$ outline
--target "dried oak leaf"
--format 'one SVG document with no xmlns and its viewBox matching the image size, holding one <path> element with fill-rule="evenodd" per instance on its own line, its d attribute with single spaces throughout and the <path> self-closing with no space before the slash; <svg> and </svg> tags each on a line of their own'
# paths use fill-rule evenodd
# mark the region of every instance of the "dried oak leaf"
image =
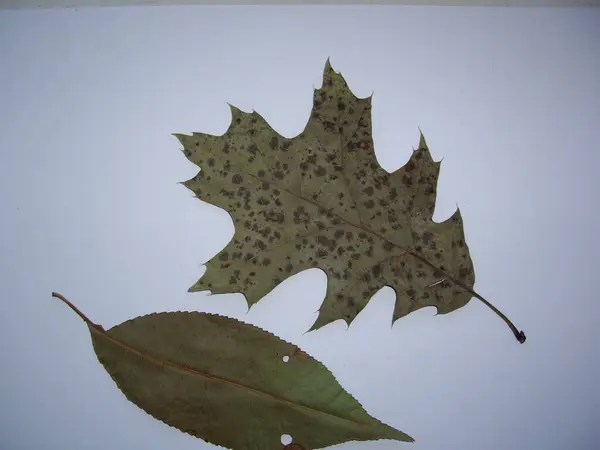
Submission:
<svg viewBox="0 0 600 450">
<path fill-rule="evenodd" d="M 343 389 L 327 368 L 295 346 L 259 328 L 234 319 L 212 314 L 190 312 L 167 312 L 137 317 L 107 330 L 92 322 L 61 294 L 52 293 L 70 306 L 87 324 L 98 359 L 126 397 L 155 418 L 182 431 L 211 443 L 235 450 L 263 449 L 282 450 L 281 435 L 290 434 L 295 442 L 291 448 L 315 449 L 349 441 L 388 439 L 413 442 L 411 437 L 371 417 L 355 399 Z"/>
<path fill-rule="evenodd" d="M 460 210 L 439 224 L 433 221 L 440 162 L 434 162 L 422 134 L 418 148 L 403 167 L 390 174 L 379 166 L 373 146 L 371 119 L 371 97 L 358 98 L 351 92 L 342 76 L 333 70 L 328 60 L 324 70 L 322 87 L 315 90 L 312 111 L 305 129 L 296 137 L 289 139 L 279 135 L 257 112 L 245 113 L 231 105 L 232 123 L 221 137 L 197 132 L 191 135 L 175 134 L 182 144 L 185 156 L 202 169 L 195 177 L 183 183 L 202 200 L 227 210 L 234 221 L 235 235 L 228 245 L 207 263 L 206 273 L 189 291 L 209 290 L 215 293 L 243 293 L 251 306 L 285 279 L 303 270 L 318 267 L 327 274 L 327 293 L 311 331 L 341 318 L 349 324 L 365 306 L 373 294 L 384 286 L 391 286 L 396 293 L 393 321 L 423 307 L 434 306 L 439 314 L 449 313 L 465 305 L 472 297 L 475 278 L 473 265 L 465 239 Z"/>
</svg>

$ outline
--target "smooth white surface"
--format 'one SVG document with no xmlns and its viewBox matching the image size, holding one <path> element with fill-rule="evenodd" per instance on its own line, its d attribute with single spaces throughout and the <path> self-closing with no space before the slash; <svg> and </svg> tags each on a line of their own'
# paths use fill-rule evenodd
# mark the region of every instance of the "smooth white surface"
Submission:
<svg viewBox="0 0 600 450">
<path fill-rule="evenodd" d="M 600 86 L 600 15 L 597 11 L 452 8 L 124 8 L 0 13 L 0 191 L 2 195 L 0 254 L 4 307 L 0 319 L 0 448 L 9 450 L 200 449 L 213 447 L 154 420 L 125 399 L 95 357 L 87 329 L 78 317 L 50 295 L 53 290 L 63 293 L 96 322 L 107 328 L 136 316 L 156 311 L 195 310 L 223 313 L 263 327 L 295 343 L 327 365 L 372 415 L 416 437 L 415 450 L 553 450 L 598 448 L 599 400 L 597 259 Z M 435 220 L 447 218 L 459 204 L 476 270 L 477 288 L 528 333 L 527 344 L 519 345 L 503 322 L 476 300 L 452 314 L 435 317 L 429 307 L 390 325 L 394 298 L 390 288 L 382 288 L 348 330 L 341 321 L 305 335 L 326 292 L 324 273 L 312 269 L 285 282 L 248 312 L 242 295 L 187 294 L 186 290 L 202 273 L 201 265 L 226 245 L 234 230 L 227 213 L 197 200 L 177 182 L 192 177 L 198 170 L 178 151 L 179 143 L 169 133 L 197 131 L 223 134 L 231 121 L 227 101 L 247 111 L 258 110 L 282 135 L 293 136 L 304 128 L 327 56 L 359 97 L 374 92 L 373 119 L 376 150 L 382 165 L 390 171 L 404 164 L 418 140 L 417 126 L 424 131 L 435 160 L 443 158 Z M 410 444 L 382 441 L 339 445 L 345 449 L 400 449 Z"/>
</svg>

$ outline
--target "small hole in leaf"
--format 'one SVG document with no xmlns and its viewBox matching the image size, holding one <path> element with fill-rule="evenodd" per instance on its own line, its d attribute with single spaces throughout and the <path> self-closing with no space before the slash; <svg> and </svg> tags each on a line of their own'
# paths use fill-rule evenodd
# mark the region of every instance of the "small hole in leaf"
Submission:
<svg viewBox="0 0 600 450">
<path fill-rule="evenodd" d="M 287 363 L 289 360 L 289 355 L 288 357 L 287 355 L 283 357 L 283 361 Z M 286 443 L 285 445 L 287 445 Z"/>
<path fill-rule="evenodd" d="M 288 445 L 292 443 L 292 436 L 291 436 L 287 434 L 283 434 L 280 439 L 282 444 L 284 445 Z"/>
</svg>

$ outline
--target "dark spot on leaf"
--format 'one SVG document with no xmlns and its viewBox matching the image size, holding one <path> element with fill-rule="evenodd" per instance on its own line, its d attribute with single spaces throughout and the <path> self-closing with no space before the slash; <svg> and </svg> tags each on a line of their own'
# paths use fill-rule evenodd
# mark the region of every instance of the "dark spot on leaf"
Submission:
<svg viewBox="0 0 600 450">
<path fill-rule="evenodd" d="M 336 131 L 336 127 L 334 122 L 326 120 L 323 123 L 326 132 L 332 132 Z"/>
<path fill-rule="evenodd" d="M 469 275 L 470 271 L 469 269 L 462 267 L 460 268 L 459 269 L 459 278 L 465 278 Z"/>
<path fill-rule="evenodd" d="M 265 219 L 272 222 L 277 222 L 275 223 L 281 224 L 284 222 L 285 218 L 284 214 L 280 212 L 276 211 L 270 211 L 265 213 Z"/>
<path fill-rule="evenodd" d="M 258 204 L 264 206 L 269 204 L 270 202 L 270 200 L 268 198 L 261 196 L 257 201 Z"/>
<path fill-rule="evenodd" d="M 375 278 L 379 278 L 381 274 L 381 266 L 382 265 L 378 264 L 372 267 L 372 273 Z"/>
<path fill-rule="evenodd" d="M 314 174 L 320 177 L 324 176 L 326 173 L 325 167 L 319 166 L 314 170 Z"/>
<path fill-rule="evenodd" d="M 425 245 L 428 245 L 432 238 L 433 238 L 433 234 L 431 232 L 427 231 L 423 233 L 423 237 L 422 239 Z"/>
</svg>

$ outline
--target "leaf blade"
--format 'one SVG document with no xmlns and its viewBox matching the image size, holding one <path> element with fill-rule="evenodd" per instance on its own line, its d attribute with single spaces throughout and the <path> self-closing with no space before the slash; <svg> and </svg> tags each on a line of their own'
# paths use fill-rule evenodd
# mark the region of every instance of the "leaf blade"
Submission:
<svg viewBox="0 0 600 450">
<path fill-rule="evenodd" d="M 232 106 L 232 124 L 222 137 L 195 133 L 191 136 L 178 135 L 188 159 L 203 169 L 198 175 L 184 184 L 201 199 L 226 209 L 233 219 L 236 231 L 228 245 L 208 262 L 205 274 L 189 291 L 210 290 L 214 293 L 241 292 L 252 306 L 286 278 L 305 269 L 319 267 L 328 275 L 327 293 L 312 331 L 338 319 L 351 323 L 377 290 L 384 286 L 391 286 L 397 295 L 393 321 L 422 307 L 435 306 L 441 315 L 455 310 L 469 302 L 475 278 L 473 265 L 465 239 L 459 210 L 442 224 L 433 222 L 439 166 L 432 158 L 422 133 L 419 145 L 405 166 L 390 174 L 380 167 L 374 152 L 371 122 L 371 97 L 359 98 L 352 93 L 343 77 L 333 70 L 328 59 L 323 75 L 323 87 L 315 90 L 311 115 L 304 131 L 291 140 L 280 136 L 256 113 L 247 114 Z M 441 282 L 436 266 L 459 282 Z M 424 265 L 423 258 L 434 263 Z"/>
<path fill-rule="evenodd" d="M 369 416 L 359 403 L 339 385 L 331 373 L 321 364 L 292 344 L 288 343 L 261 329 L 230 318 L 211 314 L 178 312 L 153 314 L 136 318 L 105 331 L 99 326 L 88 323 L 94 347 L 99 360 L 127 398 L 154 417 L 183 431 L 213 443 L 234 449 L 257 448 L 282 448 L 279 439 L 282 434 L 291 434 L 296 442 L 307 448 L 319 448 L 350 440 L 390 439 L 412 441 L 411 437 Z M 283 356 L 289 356 L 289 362 L 283 362 Z"/>
</svg>

